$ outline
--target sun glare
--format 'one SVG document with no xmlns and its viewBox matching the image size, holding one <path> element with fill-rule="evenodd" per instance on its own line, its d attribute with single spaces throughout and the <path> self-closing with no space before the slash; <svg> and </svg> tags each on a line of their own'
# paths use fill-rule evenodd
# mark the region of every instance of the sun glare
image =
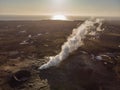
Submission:
<svg viewBox="0 0 120 90">
<path fill-rule="evenodd" d="M 55 20 L 67 20 L 66 16 L 62 15 L 55 15 L 50 19 Z"/>
</svg>

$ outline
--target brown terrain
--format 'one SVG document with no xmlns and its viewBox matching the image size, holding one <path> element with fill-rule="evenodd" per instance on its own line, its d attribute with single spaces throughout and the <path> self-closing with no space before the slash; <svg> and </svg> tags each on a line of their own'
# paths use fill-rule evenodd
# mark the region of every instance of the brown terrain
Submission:
<svg viewBox="0 0 120 90">
<path fill-rule="evenodd" d="M 104 31 L 99 33 L 99 37 L 94 39 L 90 36 L 87 36 L 85 40 L 84 41 L 84 45 L 70 55 L 67 59 L 62 62 L 59 66 L 50 68 L 45 70 L 38 70 L 38 67 L 48 61 L 47 57 L 49 56 L 53 56 L 59 53 L 61 49 L 62 44 L 66 41 L 68 36 L 72 33 L 73 28 L 79 27 L 78 26 L 84 21 L 62 21 L 43 20 L 39 21 L 0 21 L 0 90 L 120 90 L 120 26 L 119 22 L 104 22 L 103 26 L 102 27 L 106 30 Z M 25 70 L 26 71 L 22 73 L 18 73 L 22 78 L 23 76 L 23 82 L 19 81 L 19 79 L 15 77 L 15 76 L 18 71 L 23 71 Z M 103 59 L 98 59 L 101 58 Z"/>
</svg>

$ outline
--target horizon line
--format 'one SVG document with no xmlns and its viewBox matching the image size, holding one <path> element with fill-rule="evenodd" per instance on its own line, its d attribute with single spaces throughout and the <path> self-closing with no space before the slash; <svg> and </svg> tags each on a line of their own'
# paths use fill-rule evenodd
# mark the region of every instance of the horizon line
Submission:
<svg viewBox="0 0 120 90">
<path fill-rule="evenodd" d="M 0 14 L 0 16 L 54 16 L 56 14 L 52 15 L 54 14 Z M 86 15 L 72 14 L 62 14 L 65 16 L 73 16 L 86 17 L 120 17 L 120 16 L 112 16 L 108 15 L 110 16 L 104 15 Z"/>
</svg>

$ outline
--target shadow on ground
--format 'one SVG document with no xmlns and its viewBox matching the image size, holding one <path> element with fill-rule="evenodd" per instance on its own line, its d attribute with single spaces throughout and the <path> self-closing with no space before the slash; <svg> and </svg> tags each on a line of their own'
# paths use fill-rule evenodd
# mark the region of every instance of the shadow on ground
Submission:
<svg viewBox="0 0 120 90">
<path fill-rule="evenodd" d="M 51 90 L 119 90 L 119 84 L 120 82 L 117 82 L 116 77 L 115 79 L 115 74 L 111 71 L 106 68 L 103 64 L 102 62 L 97 62 L 91 59 L 91 56 L 88 54 L 84 54 L 78 53 L 78 55 L 72 55 L 66 60 L 62 62 L 60 66 L 56 67 L 53 67 L 45 70 L 41 70 L 39 75 L 41 79 L 47 79 L 50 86 Z"/>
</svg>

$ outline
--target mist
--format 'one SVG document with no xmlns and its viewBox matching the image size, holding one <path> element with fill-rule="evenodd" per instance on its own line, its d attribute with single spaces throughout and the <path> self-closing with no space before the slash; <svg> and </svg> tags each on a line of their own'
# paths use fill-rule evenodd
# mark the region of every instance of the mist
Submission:
<svg viewBox="0 0 120 90">
<path fill-rule="evenodd" d="M 98 19 L 89 19 L 91 20 L 87 20 L 79 26 L 78 27 L 78 28 L 73 29 L 72 33 L 68 38 L 66 42 L 61 46 L 61 52 L 59 53 L 55 56 L 49 57 L 49 61 L 38 68 L 40 69 L 40 70 L 49 68 L 50 67 L 57 66 L 71 54 L 69 53 L 71 53 L 76 50 L 83 45 L 84 45 L 84 42 L 83 41 L 86 37 L 86 35 L 90 35 L 95 36 L 97 32 L 97 31 L 101 31 L 105 30 L 101 28 L 102 24 L 102 21 L 104 20 Z"/>
</svg>

